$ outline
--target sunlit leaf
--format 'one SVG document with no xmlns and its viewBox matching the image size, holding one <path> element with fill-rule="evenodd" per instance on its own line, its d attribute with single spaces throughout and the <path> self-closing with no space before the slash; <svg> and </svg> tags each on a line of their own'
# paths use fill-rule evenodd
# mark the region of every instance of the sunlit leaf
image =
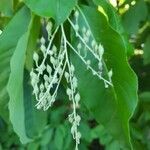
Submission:
<svg viewBox="0 0 150 150">
<path fill-rule="evenodd" d="M 37 0 L 39 1 L 35 0 L 25 0 L 26 5 L 34 12 L 39 15 L 45 17 L 51 17 L 55 20 L 57 24 L 60 24 L 65 21 L 75 6 L 76 4 L 76 0 L 70 0 L 72 1 L 64 0 Z"/>
<path fill-rule="evenodd" d="M 137 104 L 137 79 L 135 75 L 129 66 L 127 60 L 125 50 L 125 46 L 123 41 L 119 34 L 110 28 L 105 17 L 96 10 L 84 6 L 83 11 L 84 13 L 90 28 L 97 42 L 101 42 L 105 49 L 105 62 L 108 69 L 112 68 L 113 72 L 112 83 L 113 81 L 113 87 L 109 87 L 108 89 L 104 88 L 104 83 L 100 80 L 92 75 L 92 73 L 85 68 L 85 66 L 80 59 L 76 56 L 72 54 L 72 59 L 76 68 L 76 74 L 78 78 L 79 86 L 79 90 L 81 94 L 81 98 L 87 107 L 92 113 L 97 121 L 103 124 L 106 129 L 113 137 L 119 141 L 120 147 L 124 147 L 131 149 L 132 147 L 130 141 L 129 120 L 132 115 Z M 84 26 L 83 21 L 79 22 L 80 26 Z M 91 57 L 93 65 L 96 61 Z"/>
</svg>

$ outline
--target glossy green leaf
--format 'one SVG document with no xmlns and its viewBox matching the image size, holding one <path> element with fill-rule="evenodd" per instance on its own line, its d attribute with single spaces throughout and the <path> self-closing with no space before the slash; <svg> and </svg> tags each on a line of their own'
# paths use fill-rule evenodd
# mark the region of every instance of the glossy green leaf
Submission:
<svg viewBox="0 0 150 150">
<path fill-rule="evenodd" d="M 76 0 L 70 0 L 72 1 L 64 0 L 37 0 L 39 1 L 35 0 L 25 0 L 25 4 L 35 13 L 41 16 L 46 17 L 51 17 L 55 20 L 57 24 L 60 24 L 65 21 L 75 6 L 76 4 Z"/>
<path fill-rule="evenodd" d="M 118 140 L 120 147 L 128 149 L 132 149 L 130 140 L 129 121 L 134 111 L 137 104 L 137 79 L 134 73 L 129 66 L 126 56 L 124 43 L 120 35 L 116 32 L 109 26 L 107 21 L 105 17 L 100 13 L 94 9 L 86 7 L 82 9 L 93 34 L 97 42 L 101 42 L 105 49 L 105 62 L 108 69 L 112 68 L 113 72 L 112 83 L 113 81 L 113 87 L 109 87 L 108 89 L 104 88 L 104 83 L 100 80 L 94 76 L 93 76 L 91 72 L 87 70 L 85 66 L 81 61 L 76 55 L 72 55 L 72 60 L 76 68 L 76 75 L 78 78 L 79 86 L 79 90 L 81 94 L 81 98 L 87 107 L 92 113 L 95 118 L 98 122 L 103 124 L 103 125 L 109 132 L 113 137 L 114 139 Z M 91 57 L 93 65 L 96 61 Z M 83 23 L 79 21 L 80 26 L 83 26 Z M 104 70 L 107 71 L 107 69 Z"/>
<path fill-rule="evenodd" d="M 62 150 L 64 142 L 64 139 L 66 135 L 65 131 L 66 133 L 64 126 L 63 125 L 59 125 L 56 130 L 55 135 L 54 143 L 56 147 L 57 150 Z"/>
<path fill-rule="evenodd" d="M 32 27 L 31 29 L 29 38 L 26 52 L 26 61 L 25 63 L 26 69 L 30 71 L 32 69 L 33 65 L 33 52 L 36 51 L 37 47 L 37 40 L 39 36 L 41 24 L 40 26 L 40 18 L 36 16 L 34 16 L 33 23 L 32 22 Z"/>
<path fill-rule="evenodd" d="M 28 40 L 28 32 L 27 32 L 19 39 L 18 44 L 13 55 L 11 59 L 11 72 L 8 84 L 8 91 L 10 99 L 9 104 L 10 119 L 13 125 L 14 130 L 18 135 L 19 136 L 22 143 L 26 143 L 30 141 L 31 140 L 27 137 L 25 129 L 25 114 L 23 96 L 23 74 L 25 58 L 25 54 Z"/>
<path fill-rule="evenodd" d="M 145 65 L 150 64 L 150 37 L 149 35 L 145 43 L 144 48 L 144 52 L 143 56 L 144 62 Z"/>
<path fill-rule="evenodd" d="M 0 71 L 0 108 L 0 115 L 6 115 L 7 111 L 6 113 L 7 108 L 8 96 L 6 88 L 7 83 L 10 72 L 10 59 L 14 51 L 17 44 L 18 40 L 27 29 L 30 19 L 30 15 L 29 10 L 25 7 L 23 7 L 20 11 L 19 10 L 6 27 L 3 32 L 1 36 L 0 34 Z"/>
<path fill-rule="evenodd" d="M 19 137 L 21 142 L 23 143 L 27 143 L 31 141 L 31 139 L 33 139 L 42 131 L 45 126 L 46 121 L 45 114 L 35 110 L 34 103 L 32 95 L 32 89 L 29 80 L 30 79 L 29 72 L 24 69 L 25 61 L 27 56 L 29 55 L 26 55 L 28 47 L 29 49 L 28 43 L 30 43 L 29 40 L 31 40 L 30 35 L 30 34 L 34 33 L 32 28 L 35 28 L 35 26 L 32 27 L 33 23 L 36 25 L 34 21 L 34 15 L 31 20 L 30 25 L 27 32 L 19 39 L 17 46 L 11 59 L 11 71 L 7 88 L 8 90 L 9 95 L 10 99 L 9 104 L 10 119 L 13 126 L 14 130 L 17 134 Z M 30 52 L 33 52 L 32 48 Z M 19 122 L 17 121 L 19 118 Z"/>
<path fill-rule="evenodd" d="M 93 0 L 93 1 L 96 5 L 101 6 L 104 10 L 106 14 L 108 17 L 108 21 L 112 27 L 113 28 L 120 33 L 124 32 L 123 31 L 123 29 L 121 25 L 121 22 L 118 15 L 117 16 L 117 11 L 108 1 L 104 0 Z"/>
<path fill-rule="evenodd" d="M 13 13 L 13 0 L 0 0 L 0 12 L 3 13 L 4 16 L 10 17 Z"/>
<path fill-rule="evenodd" d="M 108 22 L 111 27 L 117 32 L 119 33 L 124 43 L 126 51 L 128 55 L 129 56 L 133 54 L 134 52 L 134 50 L 132 46 L 129 42 L 125 31 L 123 28 L 120 17 L 119 16 L 117 13 L 117 11 L 108 1 L 100 0 L 93 0 L 94 2 L 97 6 L 101 6 L 104 10 L 107 16 Z"/>
</svg>

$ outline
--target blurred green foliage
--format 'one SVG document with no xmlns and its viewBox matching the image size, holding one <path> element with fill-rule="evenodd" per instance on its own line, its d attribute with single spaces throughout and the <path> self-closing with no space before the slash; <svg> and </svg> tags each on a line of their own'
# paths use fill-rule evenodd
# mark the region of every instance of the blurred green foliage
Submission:
<svg viewBox="0 0 150 150">
<path fill-rule="evenodd" d="M 0 68 L 2 68 L 0 71 L 0 101 L 2 98 L 0 109 L 0 150 L 25 150 L 23 149 L 32 150 L 74 150 L 74 142 L 70 133 L 70 125 L 67 119 L 66 119 L 71 107 L 65 94 L 65 90 L 63 86 L 60 89 L 56 104 L 46 112 L 38 111 L 34 108 L 35 103 L 32 96 L 31 89 L 28 85 L 29 81 L 29 70 L 31 69 L 32 57 L 32 52 L 28 49 L 35 49 L 36 38 L 40 35 L 35 31 L 40 30 L 39 18 L 29 12 L 29 9 L 24 6 L 24 2 L 18 0 L 0 0 L 0 29 L 4 31 L 4 35 L 0 40 L 0 61 Z M 127 54 L 131 65 L 138 77 L 139 85 L 139 89 L 138 93 L 139 97 L 139 102 L 135 112 L 130 122 L 131 141 L 135 150 L 150 150 L 150 70 L 150 0 L 118 0 L 113 4 L 115 8 L 104 1 L 98 0 L 93 0 L 93 2 L 86 0 L 81 2 L 82 4 L 95 6 L 93 4 L 101 5 L 108 17 L 107 24 L 101 24 L 101 28 L 109 28 L 105 34 L 110 34 L 109 37 L 117 35 L 118 39 L 117 41 L 121 39 L 125 42 Z M 102 105 L 100 108 L 99 114 L 89 112 L 89 109 L 93 109 L 89 103 L 90 99 L 86 102 L 81 104 L 81 114 L 82 118 L 80 129 L 82 136 L 81 143 L 78 149 L 85 150 L 104 150 L 120 150 L 120 141 L 116 140 L 110 133 L 109 130 L 113 129 L 110 123 L 108 128 L 106 128 L 100 123 L 107 113 L 105 109 L 101 109 L 106 105 Z M 75 2 L 74 0 L 67 8 L 68 8 L 64 16 L 57 20 L 58 24 L 62 21 L 63 22 L 71 9 Z M 17 51 L 22 51 L 20 50 L 27 49 L 28 60 L 24 60 L 22 53 L 18 55 Z M 12 98 L 8 106 L 8 96 L 6 92 L 6 84 L 10 76 L 8 89 Z M 82 83 L 84 79 L 91 79 L 83 76 L 81 71 L 78 75 L 82 78 L 80 89 L 84 92 L 85 87 Z M 32 9 L 39 12 L 34 5 L 28 0 L 25 3 Z M 110 45 L 114 43 L 114 47 L 106 45 L 110 51 L 112 47 L 115 51 L 115 42 L 110 38 Z M 23 68 L 19 69 L 22 61 L 26 61 L 26 69 Z M 106 35 L 107 42 L 104 35 L 101 37 L 97 37 L 104 41 L 102 43 L 109 42 Z M 125 74 L 124 68 L 120 69 L 117 74 Z M 22 144 L 23 140 L 18 137 L 24 137 L 27 141 L 23 142 L 28 144 Z M 14 84 L 18 84 L 18 90 L 14 88 Z M 20 90 L 24 88 L 25 96 Z M 93 100 L 97 106 L 98 99 Z M 28 139 L 22 135 L 26 132 Z M 106 109 L 109 109 L 113 109 L 112 105 Z M 51 15 L 56 17 L 57 12 Z M 12 68 L 10 75 L 10 69 L 9 62 Z M 30 41 L 27 46 L 27 38 Z M 121 56 L 119 51 L 117 57 Z M 95 30 L 97 35 L 100 32 Z M 130 44 L 125 40 L 129 39 Z M 23 70 L 25 78 L 23 80 Z M 123 113 L 122 106 L 120 112 Z M 128 112 L 130 117 L 132 112 Z M 52 12 L 43 12 L 47 14 Z M 21 11 L 17 12 L 21 7 Z M 13 80 L 17 76 L 17 80 Z M 10 113 L 8 115 L 8 107 Z M 9 61 L 11 56 L 11 63 Z M 25 123 L 23 125 L 21 120 Z M 19 64 L 17 61 L 20 59 Z M 7 38 L 11 36 L 11 39 Z M 113 64 L 113 61 L 109 63 Z M 16 70 L 22 70 L 20 72 Z M 120 81 L 116 81 L 117 84 Z M 118 89 L 118 93 L 116 94 L 120 94 Z M 114 106 L 115 109 L 118 106 Z M 124 28 L 120 25 L 121 23 Z M 17 135 L 19 132 L 20 136 Z M 105 23 L 106 18 L 104 20 Z"/>
</svg>

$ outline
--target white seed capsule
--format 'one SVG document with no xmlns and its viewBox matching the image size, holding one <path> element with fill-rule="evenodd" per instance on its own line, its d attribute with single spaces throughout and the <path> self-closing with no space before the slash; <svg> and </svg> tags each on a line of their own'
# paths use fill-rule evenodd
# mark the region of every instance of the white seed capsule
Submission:
<svg viewBox="0 0 150 150">
<path fill-rule="evenodd" d="M 87 60 L 86 63 L 88 66 L 91 65 L 91 61 L 89 60 Z"/>
<path fill-rule="evenodd" d="M 47 89 L 49 85 L 49 81 L 48 83 L 46 80 L 44 84 L 46 89 Z"/>
<path fill-rule="evenodd" d="M 113 73 L 112 68 L 108 73 L 108 76 L 111 83 Z"/>
<path fill-rule="evenodd" d="M 45 40 L 44 37 L 41 37 L 40 41 L 43 46 L 45 44 Z"/>
<path fill-rule="evenodd" d="M 79 29 L 79 25 L 77 24 L 74 25 L 75 31 L 76 32 L 78 32 Z"/>
<path fill-rule="evenodd" d="M 34 51 L 33 58 L 36 62 L 39 60 L 39 57 L 37 53 L 35 52 Z"/>
<path fill-rule="evenodd" d="M 79 11 L 76 10 L 74 14 L 74 15 L 76 18 L 77 20 L 79 16 Z"/>
<path fill-rule="evenodd" d="M 74 64 L 71 64 L 70 69 L 71 72 L 74 73 L 75 69 L 73 65 Z"/>
<path fill-rule="evenodd" d="M 68 119 L 70 123 L 73 123 L 73 119 L 74 121 L 73 116 L 71 113 L 69 116 L 68 114 Z"/>
<path fill-rule="evenodd" d="M 96 71 L 92 70 L 92 74 L 95 76 L 97 74 Z"/>
<path fill-rule="evenodd" d="M 63 69 L 62 68 L 58 68 L 58 74 L 61 75 L 63 71 Z"/>
<path fill-rule="evenodd" d="M 46 48 L 45 45 L 42 44 L 40 47 L 41 50 L 44 54 L 46 52 Z"/>
<path fill-rule="evenodd" d="M 67 88 L 66 92 L 69 97 L 71 97 L 72 91 L 70 88 Z"/>
<path fill-rule="evenodd" d="M 50 33 L 52 29 L 52 25 L 53 27 L 52 22 L 49 21 L 46 27 L 47 32 L 49 32 Z"/>
<path fill-rule="evenodd" d="M 68 72 L 64 72 L 66 73 L 64 74 L 67 81 L 68 82 L 69 82 L 69 78 L 70 76 Z"/>
<path fill-rule="evenodd" d="M 79 126 L 80 120 L 81 122 L 81 118 L 78 114 L 75 119 L 77 125 Z"/>
<path fill-rule="evenodd" d="M 77 144 L 80 144 L 81 133 L 79 132 L 78 131 L 76 136 Z"/>
<path fill-rule="evenodd" d="M 94 48 L 97 53 L 98 47 L 98 45 L 96 43 Z"/>
<path fill-rule="evenodd" d="M 86 44 L 87 43 L 89 42 L 89 37 L 85 35 L 83 38 Z"/>
<path fill-rule="evenodd" d="M 108 76 L 111 78 L 113 74 L 112 69 L 108 72 Z"/>
<path fill-rule="evenodd" d="M 44 79 L 45 81 L 49 81 L 49 77 L 45 74 L 44 75 Z"/>
<path fill-rule="evenodd" d="M 98 51 L 101 59 L 101 57 L 102 57 L 104 53 L 104 49 L 102 45 L 100 43 L 98 47 Z"/>
<path fill-rule="evenodd" d="M 95 48 L 96 43 L 95 40 L 92 40 L 91 44 L 92 48 Z"/>
<path fill-rule="evenodd" d="M 79 50 L 81 50 L 82 46 L 81 43 L 78 43 L 77 48 Z"/>
<path fill-rule="evenodd" d="M 55 64 L 56 61 L 54 57 L 52 55 L 50 58 L 51 63 L 54 64 Z"/>
<path fill-rule="evenodd" d="M 100 71 L 102 68 L 102 63 L 101 60 L 98 64 L 98 67 Z"/>
<path fill-rule="evenodd" d="M 37 105 L 36 106 L 38 110 L 42 108 L 42 105 L 39 104 Z"/>
<path fill-rule="evenodd" d="M 2 34 L 2 30 L 0 30 L 0 36 Z"/>
<path fill-rule="evenodd" d="M 37 85 L 37 84 L 33 87 L 33 89 L 34 87 L 33 92 L 36 96 L 39 92 L 39 89 Z"/>
<path fill-rule="evenodd" d="M 87 30 L 86 29 L 85 25 L 82 29 L 82 33 L 85 34 Z"/>
<path fill-rule="evenodd" d="M 44 93 L 42 91 L 39 95 L 39 99 L 41 99 L 44 95 Z M 43 86 L 44 86 L 44 85 L 43 84 Z"/>
<path fill-rule="evenodd" d="M 86 36 L 89 37 L 90 37 L 91 33 L 92 32 L 88 29 L 86 33 Z"/>
<path fill-rule="evenodd" d="M 57 51 L 57 47 L 54 45 L 53 44 L 52 50 L 55 54 Z"/>
<path fill-rule="evenodd" d="M 43 92 L 44 90 L 44 86 L 42 82 L 40 85 L 40 91 Z"/>
<path fill-rule="evenodd" d="M 105 88 L 108 88 L 109 87 L 107 83 L 105 82 L 104 81 Z"/>
<path fill-rule="evenodd" d="M 35 73 L 34 74 L 33 67 L 30 73 L 31 80 L 33 78 Z"/>
<path fill-rule="evenodd" d="M 75 101 L 78 102 L 80 101 L 80 94 L 78 92 L 75 96 Z"/>
<path fill-rule="evenodd" d="M 47 63 L 47 65 L 46 69 L 49 74 L 50 76 L 52 72 L 52 69 Z"/>
<path fill-rule="evenodd" d="M 77 78 L 75 77 L 74 76 L 72 80 L 73 84 L 72 82 L 74 88 L 77 88 L 77 84 L 78 86 L 77 82 Z"/>
</svg>

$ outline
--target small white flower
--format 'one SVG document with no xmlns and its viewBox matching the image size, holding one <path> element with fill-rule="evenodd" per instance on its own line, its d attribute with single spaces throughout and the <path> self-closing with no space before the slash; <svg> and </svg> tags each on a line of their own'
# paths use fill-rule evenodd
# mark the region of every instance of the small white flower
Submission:
<svg viewBox="0 0 150 150">
<path fill-rule="evenodd" d="M 79 11 L 77 9 L 74 14 L 75 18 L 78 18 L 79 16 Z"/>
<path fill-rule="evenodd" d="M 47 24 L 46 29 L 48 33 L 51 33 L 52 27 L 53 27 L 52 22 L 49 21 Z"/>
<path fill-rule="evenodd" d="M 82 29 L 82 33 L 85 34 L 86 34 L 86 30 L 87 32 L 85 25 Z"/>
<path fill-rule="evenodd" d="M 2 34 L 2 30 L 0 30 L 0 36 Z"/>
<path fill-rule="evenodd" d="M 77 49 L 80 50 L 81 50 L 82 46 L 80 42 L 79 42 L 77 46 Z"/>
<path fill-rule="evenodd" d="M 72 90 L 69 88 L 67 88 L 66 92 L 69 97 L 71 97 L 72 93 Z"/>
<path fill-rule="evenodd" d="M 41 37 L 40 41 L 42 45 L 45 45 L 45 41 L 44 37 Z"/>
<path fill-rule="evenodd" d="M 75 31 L 78 32 L 79 28 L 78 24 L 76 24 L 75 27 Z"/>
<path fill-rule="evenodd" d="M 44 55 L 46 51 L 46 49 L 45 45 L 42 44 L 40 48 L 43 53 Z"/>
<path fill-rule="evenodd" d="M 39 58 L 38 54 L 35 52 L 34 51 L 33 58 L 35 62 L 38 62 Z"/>
<path fill-rule="evenodd" d="M 69 78 L 70 76 L 68 72 L 65 72 L 65 77 L 67 81 L 68 82 L 69 82 Z"/>
<path fill-rule="evenodd" d="M 75 100 L 77 104 L 80 100 L 80 94 L 78 92 L 75 96 Z"/>
</svg>

